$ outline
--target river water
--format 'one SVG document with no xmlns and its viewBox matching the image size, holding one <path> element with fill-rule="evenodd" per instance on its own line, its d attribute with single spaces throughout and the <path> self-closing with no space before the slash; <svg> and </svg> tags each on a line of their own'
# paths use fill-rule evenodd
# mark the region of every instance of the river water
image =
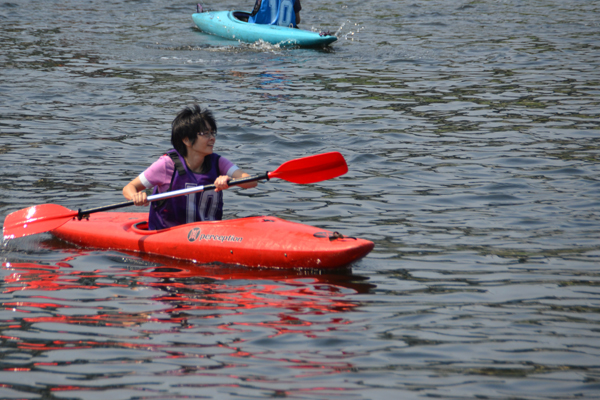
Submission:
<svg viewBox="0 0 600 400">
<path fill-rule="evenodd" d="M 302 1 L 302 28 L 335 32 L 340 39 L 326 50 L 284 49 L 262 44 L 241 44 L 202 34 L 191 23 L 194 2 L 175 0 L 43 1 L 8 0 L 0 2 L 0 217 L 33 204 L 56 203 L 73 209 L 97 207 L 122 201 L 120 189 L 169 147 L 169 126 L 176 112 L 194 102 L 213 110 L 220 130 L 216 150 L 252 174 L 272 170 L 288 160 L 329 151 L 341 151 L 351 170 L 341 178 L 306 186 L 275 180 L 246 191 L 231 189 L 226 194 L 226 218 L 268 214 L 375 241 L 375 251 L 350 269 L 335 273 L 265 270 L 151 259 L 117 252 L 80 249 L 43 234 L 8 242 L 1 248 L 0 391 L 1 399 L 237 399 L 241 398 L 344 399 L 575 399 L 600 397 L 600 3 L 592 1 L 390 0 L 350 2 Z M 252 0 L 204 2 L 212 10 L 251 9 Z"/>
</svg>

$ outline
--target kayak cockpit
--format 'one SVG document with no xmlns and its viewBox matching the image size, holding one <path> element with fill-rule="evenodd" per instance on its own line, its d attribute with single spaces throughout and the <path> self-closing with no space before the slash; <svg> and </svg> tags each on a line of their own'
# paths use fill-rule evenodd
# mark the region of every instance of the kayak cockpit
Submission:
<svg viewBox="0 0 600 400">
<path fill-rule="evenodd" d="M 244 22 L 248 23 L 248 20 L 251 15 L 251 14 L 246 12 L 240 11 L 233 11 L 232 14 L 234 18 L 242 22 Z"/>
<path fill-rule="evenodd" d="M 158 230 L 149 230 L 148 227 L 148 221 L 146 220 L 142 220 L 131 225 L 131 230 L 136 233 L 138 234 L 145 235 L 150 235 L 161 232 Z"/>
<path fill-rule="evenodd" d="M 137 230 L 148 231 L 148 221 L 141 221 L 139 222 L 138 222 L 133 225 L 133 229 Z"/>
</svg>

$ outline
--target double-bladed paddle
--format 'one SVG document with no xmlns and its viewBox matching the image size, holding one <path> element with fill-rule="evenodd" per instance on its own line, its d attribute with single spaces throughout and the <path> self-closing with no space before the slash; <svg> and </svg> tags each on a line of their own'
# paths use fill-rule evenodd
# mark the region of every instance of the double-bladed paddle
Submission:
<svg viewBox="0 0 600 400">
<path fill-rule="evenodd" d="M 93 209 L 74 211 L 62 206 L 54 204 L 46 204 L 38 205 L 16 211 L 8 215 L 5 219 L 3 227 L 3 237 L 5 241 L 11 239 L 39 233 L 48 232 L 61 226 L 73 218 L 82 219 L 92 213 L 101 212 L 134 205 L 133 200 Z M 293 183 L 306 184 L 319 182 L 337 177 L 346 173 L 348 169 L 345 159 L 339 152 L 329 152 L 288 161 L 279 166 L 275 171 L 230 181 L 228 182 L 229 186 L 262 180 L 268 180 L 274 178 L 282 179 Z M 149 196 L 147 200 L 151 202 L 208 190 L 214 190 L 216 185 L 204 185 Z"/>
</svg>

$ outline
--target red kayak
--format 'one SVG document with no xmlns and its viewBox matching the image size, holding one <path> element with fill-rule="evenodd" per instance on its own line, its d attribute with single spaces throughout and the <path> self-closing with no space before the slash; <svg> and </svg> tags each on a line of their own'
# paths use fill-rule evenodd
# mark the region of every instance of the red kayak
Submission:
<svg viewBox="0 0 600 400">
<path fill-rule="evenodd" d="M 367 255 L 374 248 L 374 243 L 367 240 L 343 236 L 338 233 L 303 224 L 286 221 L 276 217 L 266 216 L 217 221 L 196 222 L 158 231 L 148 231 L 147 226 L 147 213 L 100 212 L 89 216 L 88 220 L 74 218 L 65 224 L 51 231 L 53 235 L 66 241 L 85 247 L 129 251 L 152 254 L 193 261 L 199 263 L 213 263 L 236 264 L 253 267 L 332 269 L 346 267 Z"/>
<path fill-rule="evenodd" d="M 49 231 L 59 238 L 86 247 L 137 252 L 193 261 L 199 263 L 213 263 L 236 264 L 255 267 L 331 269 L 345 267 L 367 255 L 374 248 L 374 243 L 361 239 L 346 237 L 338 233 L 273 217 L 253 217 L 233 220 L 198 222 L 156 231 L 147 230 L 147 213 L 116 213 L 107 211 L 133 205 L 133 200 L 97 208 L 75 211 L 56 204 L 45 204 L 33 206 L 13 212 L 4 219 L 3 241 Z M 314 183 L 344 175 L 348 170 L 345 160 L 339 152 L 330 152 L 288 161 L 279 166 L 275 171 L 230 181 L 229 186 L 256 181 L 277 178 L 300 184 Z M 214 189 L 215 185 L 204 185 L 157 194 L 148 197 L 148 201 L 156 201 Z"/>
</svg>

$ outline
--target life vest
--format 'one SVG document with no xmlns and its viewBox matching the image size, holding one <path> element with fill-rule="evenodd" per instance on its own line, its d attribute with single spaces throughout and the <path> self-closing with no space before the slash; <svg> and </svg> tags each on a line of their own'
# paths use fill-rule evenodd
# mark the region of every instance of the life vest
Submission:
<svg viewBox="0 0 600 400">
<path fill-rule="evenodd" d="M 210 190 L 177 197 L 151 203 L 149 214 L 149 230 L 162 229 L 198 221 L 221 220 L 223 213 L 223 193 Z M 212 184 L 220 174 L 218 165 L 220 156 L 216 154 L 207 155 L 203 165 L 203 170 L 201 174 L 195 174 L 188 168 L 183 157 L 175 150 L 170 150 L 167 154 L 173 161 L 175 166 L 169 189 L 171 191 Z M 154 187 L 153 195 L 158 193 L 158 188 Z"/>
<path fill-rule="evenodd" d="M 297 27 L 294 8 L 295 0 L 262 0 L 258 11 L 249 17 L 248 22 L 251 23 L 275 25 L 290 27 Z"/>
</svg>

